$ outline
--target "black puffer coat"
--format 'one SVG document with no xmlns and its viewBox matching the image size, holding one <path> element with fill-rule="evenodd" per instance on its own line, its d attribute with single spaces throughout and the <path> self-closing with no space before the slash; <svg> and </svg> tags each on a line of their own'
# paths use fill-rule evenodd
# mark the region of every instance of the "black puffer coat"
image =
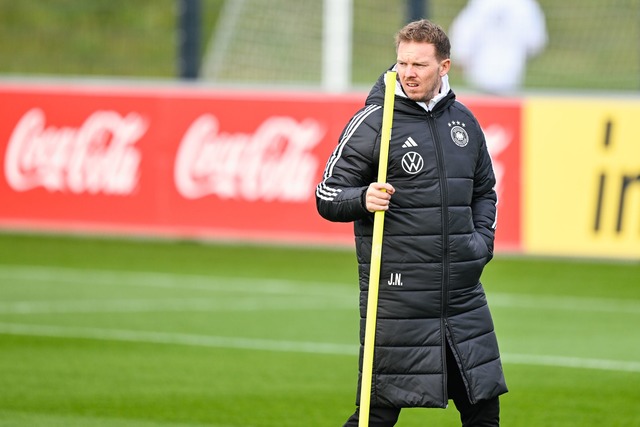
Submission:
<svg viewBox="0 0 640 427">
<path fill-rule="evenodd" d="M 495 179 L 483 132 L 471 112 L 456 100 L 454 92 L 450 91 L 430 112 L 402 95 L 396 95 L 388 168 L 388 181 L 396 189 L 385 217 L 371 401 L 371 406 L 412 407 L 446 407 L 448 398 L 446 390 L 446 342 L 452 348 L 472 403 L 507 392 L 492 320 L 480 277 L 486 263 L 492 258 L 496 213 Z M 365 208 L 364 195 L 369 184 L 377 180 L 384 85 L 382 76 L 368 95 L 365 107 L 354 116 L 343 131 L 338 145 L 327 163 L 323 180 L 316 188 L 317 209 L 323 217 L 332 221 L 354 221 L 360 285 L 361 341 L 363 345 L 371 257 L 373 217 Z M 362 345 L 359 362 L 362 368 Z"/>
</svg>

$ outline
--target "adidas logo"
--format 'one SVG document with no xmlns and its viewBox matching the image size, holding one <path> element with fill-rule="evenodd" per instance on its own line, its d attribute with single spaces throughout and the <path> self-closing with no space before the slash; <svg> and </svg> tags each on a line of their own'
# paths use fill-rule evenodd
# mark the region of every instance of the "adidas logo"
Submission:
<svg viewBox="0 0 640 427">
<path fill-rule="evenodd" d="M 403 143 L 402 148 L 407 148 L 416 147 L 419 145 L 410 137 Z"/>
</svg>

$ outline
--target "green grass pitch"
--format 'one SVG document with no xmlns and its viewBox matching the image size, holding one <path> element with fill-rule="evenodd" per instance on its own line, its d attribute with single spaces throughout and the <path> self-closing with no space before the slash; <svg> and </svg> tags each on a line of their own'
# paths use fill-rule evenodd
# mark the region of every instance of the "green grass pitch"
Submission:
<svg viewBox="0 0 640 427">
<path fill-rule="evenodd" d="M 352 250 L 207 243 L 188 241 L 138 240 L 4 233 L 0 235 L 0 426 L 111 427 L 319 427 L 340 426 L 355 407 L 358 322 L 355 256 Z M 502 425 L 511 427 L 579 426 L 640 427 L 640 263 L 510 257 L 498 254 L 485 271 L 483 279 L 493 313 L 510 391 L 502 399 Z M 454 407 L 444 410 L 411 409 L 403 411 L 398 426 L 459 426 Z"/>
</svg>

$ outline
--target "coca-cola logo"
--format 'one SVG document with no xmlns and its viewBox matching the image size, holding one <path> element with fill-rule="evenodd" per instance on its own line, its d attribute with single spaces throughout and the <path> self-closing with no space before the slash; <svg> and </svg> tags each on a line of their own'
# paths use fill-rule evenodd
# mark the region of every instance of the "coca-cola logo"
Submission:
<svg viewBox="0 0 640 427">
<path fill-rule="evenodd" d="M 290 117 L 273 116 L 268 118 L 252 133 L 221 133 L 217 118 L 207 113 L 196 119 L 185 133 L 178 150 L 174 171 L 175 184 L 178 191 L 185 198 L 194 199 L 212 195 L 225 199 L 233 199 L 249 201 L 261 201 L 304 202 L 312 196 L 318 169 L 318 161 L 311 151 L 323 138 L 325 131 L 318 121 L 311 119 L 298 121 Z"/>
<path fill-rule="evenodd" d="M 35 108 L 25 113 L 14 128 L 7 147 L 4 171 L 8 185 L 15 191 L 25 191 L 40 187 L 52 192 L 56 191 L 83 194 L 130 195 L 135 189 L 139 180 L 141 155 L 135 144 L 146 132 L 148 125 L 140 115 L 132 112 L 124 116 L 114 111 L 95 111 L 78 128 L 47 126 L 45 114 L 41 109 Z"/>
</svg>

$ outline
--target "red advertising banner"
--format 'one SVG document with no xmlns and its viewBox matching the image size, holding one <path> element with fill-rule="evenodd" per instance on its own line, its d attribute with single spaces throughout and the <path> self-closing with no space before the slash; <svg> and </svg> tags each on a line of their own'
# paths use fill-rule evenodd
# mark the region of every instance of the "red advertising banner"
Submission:
<svg viewBox="0 0 640 427">
<path fill-rule="evenodd" d="M 498 206 L 498 218 L 496 234 L 496 250 L 518 252 L 522 250 L 521 236 L 522 196 L 521 156 L 522 144 L 522 101 L 518 99 L 494 98 L 486 97 L 482 98 L 461 99 L 474 113 L 483 128 L 493 163 L 494 171 L 497 180 Z"/>
<path fill-rule="evenodd" d="M 168 235 L 172 236 L 229 239 L 272 240 L 303 243 L 352 244 L 352 225 L 331 223 L 318 216 L 315 207 L 314 188 L 346 122 L 363 103 L 365 95 L 334 95 L 311 93 L 225 91 L 197 88 L 138 88 L 26 85 L 0 84 L 0 162 L 3 174 L 0 178 L 0 228 L 13 228 Z M 500 231 L 497 248 L 519 249 L 519 172 L 520 102 L 486 103 L 481 99 L 468 102 L 485 128 L 501 183 Z"/>
</svg>

